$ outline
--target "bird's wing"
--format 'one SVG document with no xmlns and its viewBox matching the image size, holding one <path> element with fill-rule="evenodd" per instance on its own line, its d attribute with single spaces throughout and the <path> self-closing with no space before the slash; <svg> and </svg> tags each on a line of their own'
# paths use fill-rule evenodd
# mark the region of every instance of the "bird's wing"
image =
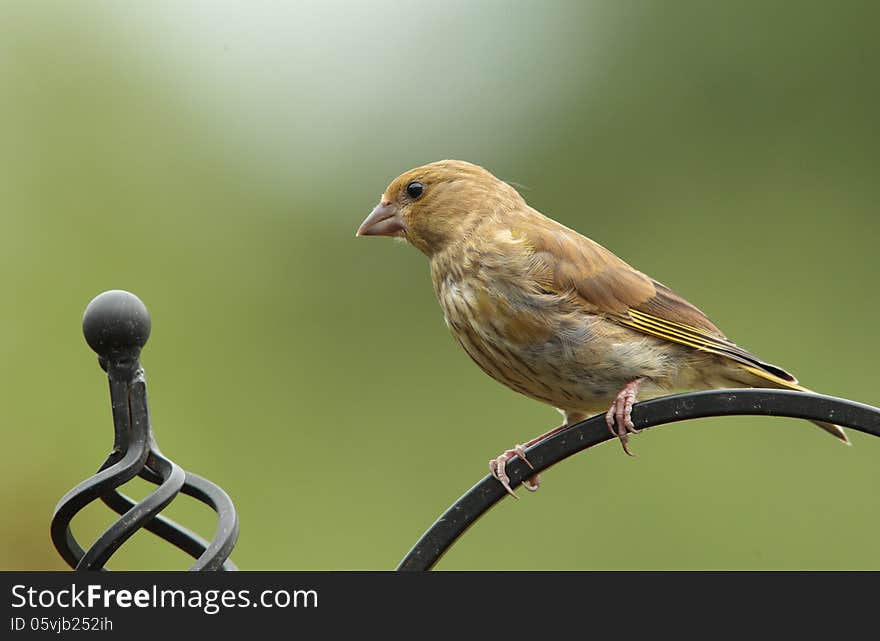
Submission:
<svg viewBox="0 0 880 641">
<path fill-rule="evenodd" d="M 635 269 L 601 245 L 558 223 L 539 215 L 539 219 L 521 227 L 531 249 L 535 275 L 541 288 L 575 298 L 589 312 L 602 314 L 632 329 L 698 350 L 719 355 L 740 363 L 753 373 L 777 384 L 796 383 L 796 379 L 789 373 L 760 359 L 729 341 L 705 314 L 664 285 Z"/>
</svg>

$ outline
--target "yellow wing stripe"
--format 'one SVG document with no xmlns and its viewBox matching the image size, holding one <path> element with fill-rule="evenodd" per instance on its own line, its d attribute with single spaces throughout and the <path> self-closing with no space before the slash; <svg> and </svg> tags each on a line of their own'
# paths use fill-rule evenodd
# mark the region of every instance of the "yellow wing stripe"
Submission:
<svg viewBox="0 0 880 641">
<path fill-rule="evenodd" d="M 686 326 L 667 322 L 635 310 L 630 310 L 631 320 L 625 318 L 622 322 L 627 325 L 653 335 L 705 351 L 717 352 L 721 346 L 709 337 L 699 334 L 693 329 Z M 689 331 L 683 331 L 668 325 L 675 325 Z"/>
<path fill-rule="evenodd" d="M 744 350 L 720 337 L 711 335 L 697 328 L 667 320 L 636 310 L 630 309 L 628 318 L 619 319 L 621 323 L 642 332 L 702 351 L 712 353 L 736 361 L 749 371 L 760 377 L 790 389 L 800 389 L 796 384 L 786 380 L 765 369 L 763 367 L 778 369 L 761 361 Z"/>
<path fill-rule="evenodd" d="M 650 325 L 642 323 L 623 320 L 622 324 L 647 334 L 651 335 L 683 345 L 687 346 L 699 351 L 703 351 L 721 354 L 720 350 L 714 349 L 704 343 L 695 341 L 689 338 L 676 333 L 658 329 Z"/>
<path fill-rule="evenodd" d="M 697 334 L 701 336 L 708 336 L 704 331 L 689 325 L 676 322 L 665 319 L 661 319 L 648 313 L 637 310 L 631 309 L 630 314 L 636 317 L 640 317 L 649 320 L 662 323 L 662 324 L 676 327 L 685 330 L 690 333 Z"/>
</svg>

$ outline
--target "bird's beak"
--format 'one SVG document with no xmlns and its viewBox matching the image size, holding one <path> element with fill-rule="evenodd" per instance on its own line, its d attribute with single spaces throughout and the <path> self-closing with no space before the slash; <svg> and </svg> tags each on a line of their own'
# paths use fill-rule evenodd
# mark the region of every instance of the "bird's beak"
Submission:
<svg viewBox="0 0 880 641">
<path fill-rule="evenodd" d="M 365 219 L 357 230 L 356 236 L 366 236 L 370 235 L 385 236 L 399 236 L 404 230 L 403 222 L 397 214 L 397 208 L 390 203 L 386 203 L 380 202 Z"/>
</svg>

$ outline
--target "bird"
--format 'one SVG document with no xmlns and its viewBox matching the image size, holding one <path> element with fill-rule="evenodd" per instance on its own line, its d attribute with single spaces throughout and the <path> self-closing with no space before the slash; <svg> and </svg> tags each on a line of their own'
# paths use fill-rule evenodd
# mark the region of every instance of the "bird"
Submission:
<svg viewBox="0 0 880 641">
<path fill-rule="evenodd" d="M 598 243 L 531 208 L 515 188 L 479 165 L 459 160 L 439 160 L 402 173 L 387 186 L 378 203 L 357 229 L 356 236 L 388 236 L 404 240 L 427 256 L 435 294 L 452 335 L 469 356 L 487 375 L 518 393 L 556 408 L 565 416 L 563 424 L 488 461 L 490 473 L 515 498 L 505 466 L 516 455 L 530 466 L 524 450 L 577 423 L 603 411 L 608 428 L 631 457 L 630 435 L 637 433 L 631 415 L 635 401 L 688 390 L 754 387 L 807 391 L 790 372 L 763 360 L 732 342 L 703 312 L 662 283 L 643 273 Z M 811 421 L 845 443 L 850 443 L 842 427 L 822 421 Z M 539 489 L 539 478 L 535 474 L 523 483 L 530 492 Z"/>
</svg>

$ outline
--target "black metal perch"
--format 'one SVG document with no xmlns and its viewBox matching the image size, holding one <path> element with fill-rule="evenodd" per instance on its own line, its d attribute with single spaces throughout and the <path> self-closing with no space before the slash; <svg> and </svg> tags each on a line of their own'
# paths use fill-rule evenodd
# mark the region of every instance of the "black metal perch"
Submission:
<svg viewBox="0 0 880 641">
<path fill-rule="evenodd" d="M 811 393 L 763 389 L 724 389 L 663 397 L 636 404 L 631 417 L 637 428 L 641 429 L 691 419 L 730 415 L 768 415 L 827 421 L 880 437 L 880 409 L 848 400 Z M 429 571 L 469 527 L 507 494 L 499 482 L 487 475 L 442 514 L 399 564 L 398 571 Z M 583 450 L 613 438 L 609 432 L 603 414 L 577 424 L 526 450 L 526 454 L 534 469 L 529 468 L 518 456 L 510 460 L 507 467 L 511 487 L 516 487 L 529 477 Z"/>
<path fill-rule="evenodd" d="M 100 294 L 88 304 L 83 317 L 83 330 L 87 343 L 99 356 L 99 364 L 107 372 L 110 388 L 115 436 L 113 449 L 96 474 L 69 491 L 56 506 L 51 525 L 51 536 L 57 550 L 67 563 L 77 570 L 101 570 L 115 551 L 139 529 L 143 527 L 197 559 L 189 570 L 237 570 L 229 558 L 237 539 L 239 526 L 236 511 L 228 495 L 218 485 L 185 470 L 161 454 L 153 435 L 148 410 L 144 372 L 139 361 L 140 353 L 150 334 L 151 320 L 144 304 L 133 294 L 117 289 Z M 159 514 L 180 493 L 184 493 L 211 507 L 218 515 L 217 531 L 210 542 Z M 86 551 L 81 547 L 71 532 L 70 522 L 82 508 L 99 498 L 120 516 Z M 140 502 L 136 502 L 115 490 L 136 476 L 159 486 Z"/>
</svg>

